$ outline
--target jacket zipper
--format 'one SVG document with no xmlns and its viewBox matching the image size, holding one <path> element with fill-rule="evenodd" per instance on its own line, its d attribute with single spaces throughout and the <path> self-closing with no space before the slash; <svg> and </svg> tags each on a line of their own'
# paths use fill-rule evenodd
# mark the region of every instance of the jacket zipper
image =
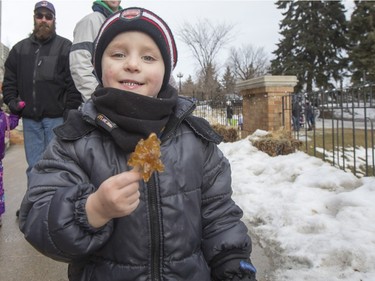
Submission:
<svg viewBox="0 0 375 281">
<path fill-rule="evenodd" d="M 148 185 L 149 200 L 148 201 L 150 213 L 150 221 L 151 243 L 151 280 L 156 281 L 161 280 L 160 271 L 160 251 L 161 253 L 160 247 L 161 243 L 160 230 L 160 216 L 158 208 L 157 191 L 155 180 L 155 176 L 154 174 Z"/>
<path fill-rule="evenodd" d="M 41 45 L 40 47 L 40 44 L 38 48 L 35 52 L 36 55 L 34 64 L 33 81 L 33 89 L 32 93 L 33 101 L 33 111 L 36 115 L 36 111 L 37 111 L 35 102 L 36 100 L 35 83 L 37 69 L 41 63 L 41 61 L 39 61 L 39 53 Z"/>
<path fill-rule="evenodd" d="M 160 266 L 161 258 L 160 260 L 161 252 L 161 236 L 160 215 L 158 207 L 158 196 L 156 184 L 156 173 L 151 178 L 147 186 L 149 197 L 148 202 L 150 213 L 151 251 L 151 281 L 157 281 L 161 280 L 161 275 L 160 271 L 161 265 Z M 186 116 L 193 112 L 196 106 L 191 106 L 181 117 L 180 115 L 179 121 L 175 124 L 174 129 L 181 123 L 185 116 Z M 162 142 L 170 137 L 173 130 L 169 132 L 165 132 L 166 134 L 161 138 Z"/>
</svg>

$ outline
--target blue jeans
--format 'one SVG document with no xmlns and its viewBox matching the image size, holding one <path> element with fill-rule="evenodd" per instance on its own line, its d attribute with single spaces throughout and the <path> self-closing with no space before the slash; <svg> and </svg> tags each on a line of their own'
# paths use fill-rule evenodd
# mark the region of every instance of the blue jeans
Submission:
<svg viewBox="0 0 375 281">
<path fill-rule="evenodd" d="M 44 118 L 39 121 L 31 120 L 33 119 L 22 118 L 23 124 L 24 145 L 27 163 L 28 163 L 28 167 L 26 171 L 28 177 L 28 175 L 34 165 L 41 159 L 44 152 L 47 146 L 52 139 L 55 135 L 53 131 L 54 128 L 63 123 L 63 116 L 58 118 Z"/>
</svg>

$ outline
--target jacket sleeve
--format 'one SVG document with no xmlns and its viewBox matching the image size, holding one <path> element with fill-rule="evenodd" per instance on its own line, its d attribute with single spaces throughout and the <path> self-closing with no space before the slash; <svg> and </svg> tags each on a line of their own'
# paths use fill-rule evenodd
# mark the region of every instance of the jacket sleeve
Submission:
<svg viewBox="0 0 375 281">
<path fill-rule="evenodd" d="M 98 82 L 94 74 L 94 68 L 92 62 L 92 56 L 94 48 L 94 41 L 104 19 L 100 17 L 105 17 L 96 12 L 94 12 L 78 22 L 74 30 L 74 39 L 70 54 L 70 69 L 76 87 L 81 94 L 84 101 L 88 100 L 98 85 Z"/>
<path fill-rule="evenodd" d="M 11 101 L 16 99 L 19 95 L 17 88 L 17 56 L 18 58 L 17 50 L 17 46 L 13 47 L 9 53 L 8 58 L 6 59 L 4 67 L 5 67 L 3 86 L 3 96 L 4 102 L 8 105 Z"/>
<path fill-rule="evenodd" d="M 246 260 L 250 257 L 251 251 L 251 240 L 247 233 L 247 228 L 241 220 L 243 213 L 239 206 L 238 207 L 232 199 L 231 176 L 230 164 L 216 145 L 210 142 L 206 149 L 206 162 L 204 165 L 204 184 L 202 188 L 202 211 L 203 233 L 203 242 L 202 247 L 207 261 L 212 269 L 219 265 L 231 260 L 240 259 Z"/>
<path fill-rule="evenodd" d="M 63 49 L 64 55 L 62 55 L 66 58 L 64 67 L 66 91 L 65 94 L 66 98 L 65 103 L 65 110 L 77 109 L 81 104 L 82 102 L 82 98 L 80 93 L 75 86 L 70 70 L 70 65 L 69 58 L 71 46 L 71 42 L 70 44 L 68 44 L 64 45 L 64 51 Z"/>
<path fill-rule="evenodd" d="M 24 234 L 27 241 L 43 254 L 56 260 L 68 262 L 83 258 L 99 249 L 111 235 L 114 223 L 110 222 L 98 229 L 91 227 L 88 222 L 85 210 L 85 204 L 88 196 L 95 191 L 95 187 L 89 183 L 87 174 L 78 166 L 73 142 L 65 142 L 62 146 L 55 137 L 48 147 L 42 160 L 35 165 L 30 174 L 28 189 L 21 204 L 19 222 L 21 230 Z"/>
<path fill-rule="evenodd" d="M 10 113 L 12 114 L 9 114 L 9 126 L 11 130 L 17 127 L 19 123 L 19 115 L 14 114 Z"/>
</svg>

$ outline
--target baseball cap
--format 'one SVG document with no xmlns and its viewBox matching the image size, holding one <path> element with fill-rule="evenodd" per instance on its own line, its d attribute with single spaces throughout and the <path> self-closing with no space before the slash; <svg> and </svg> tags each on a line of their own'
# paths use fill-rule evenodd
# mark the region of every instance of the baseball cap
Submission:
<svg viewBox="0 0 375 281">
<path fill-rule="evenodd" d="M 52 3 L 51 3 L 47 1 L 40 1 L 35 4 L 34 13 L 37 9 L 41 8 L 45 8 L 49 10 L 55 15 L 55 9 Z"/>
</svg>

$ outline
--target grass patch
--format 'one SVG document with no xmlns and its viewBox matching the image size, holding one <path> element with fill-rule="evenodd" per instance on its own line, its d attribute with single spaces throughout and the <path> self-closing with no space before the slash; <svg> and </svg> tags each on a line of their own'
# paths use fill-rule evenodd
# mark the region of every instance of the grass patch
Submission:
<svg viewBox="0 0 375 281">
<path fill-rule="evenodd" d="M 239 139 L 238 130 L 233 127 L 226 126 L 218 124 L 213 124 L 212 127 L 215 131 L 223 137 L 223 142 L 234 142 L 238 140 Z"/>
<path fill-rule="evenodd" d="M 305 151 L 310 155 L 314 155 L 314 143 L 316 147 L 324 148 L 325 150 L 332 151 L 338 147 L 369 147 L 373 146 L 371 138 L 371 132 L 367 131 L 367 138 L 366 137 L 366 133 L 364 129 L 356 129 L 353 134 L 353 130 L 345 128 L 340 130 L 332 129 L 324 129 L 324 133 L 322 129 L 316 129 L 314 134 L 314 131 L 309 131 L 307 135 L 307 152 L 306 149 L 306 145 L 302 145 L 300 149 Z M 366 144 L 366 139 L 368 140 Z"/>
<path fill-rule="evenodd" d="M 306 136 L 303 136 L 304 140 L 300 138 L 304 143 L 299 149 L 312 156 L 317 157 L 342 169 L 351 171 L 353 174 L 358 175 L 374 176 L 373 158 L 375 137 L 370 130 L 359 129 L 343 128 L 331 128 L 323 130 L 319 128 L 315 130 L 315 134 L 313 131 L 309 131 Z M 366 167 L 366 152 L 367 154 L 367 170 Z"/>
</svg>

